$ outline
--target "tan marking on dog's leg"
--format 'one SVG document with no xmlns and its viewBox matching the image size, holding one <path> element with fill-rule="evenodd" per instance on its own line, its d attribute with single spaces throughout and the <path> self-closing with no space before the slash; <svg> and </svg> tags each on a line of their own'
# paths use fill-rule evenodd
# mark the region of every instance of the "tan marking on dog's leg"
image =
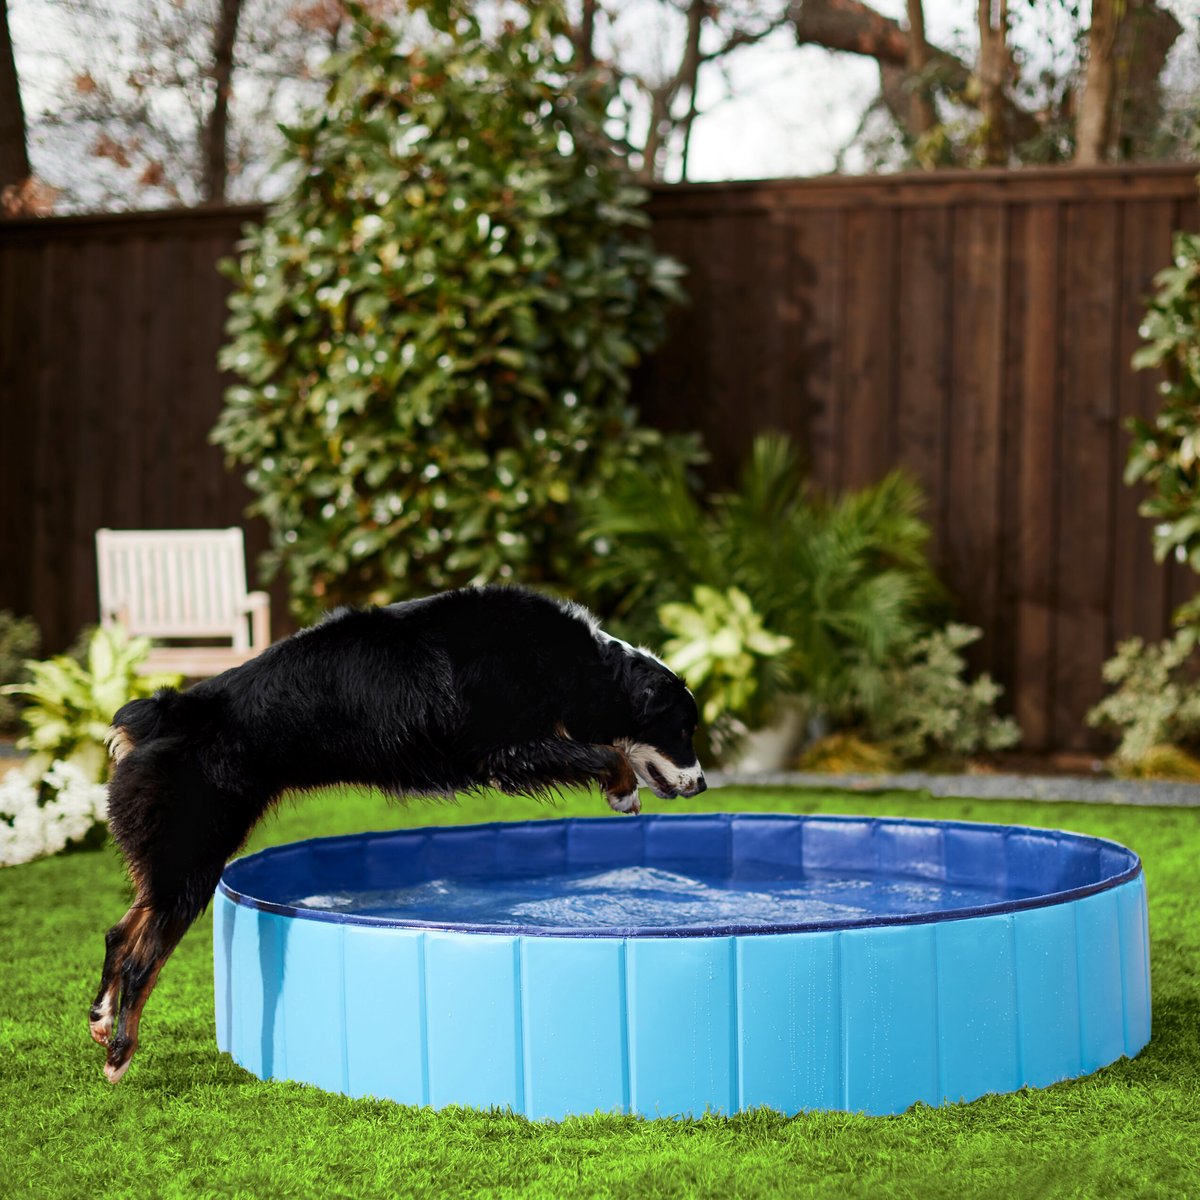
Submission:
<svg viewBox="0 0 1200 1200">
<path fill-rule="evenodd" d="M 124 1041 L 120 1060 L 114 1063 L 112 1059 L 112 1047 L 110 1047 L 110 1061 L 106 1062 L 104 1073 L 109 1082 L 113 1084 L 118 1083 L 128 1069 L 138 1046 L 138 1035 L 141 1016 L 146 1002 L 157 981 L 158 976 L 166 960 L 165 954 L 156 961 L 147 981 L 133 1001 L 127 1013 L 123 1002 L 119 1028 Z"/>
<path fill-rule="evenodd" d="M 143 931 L 150 911 L 136 902 L 106 936 L 106 953 L 99 990 L 89 1012 L 89 1032 L 94 1041 L 102 1045 L 107 1045 L 111 1036 L 115 1018 L 122 971 L 131 949 Z"/>
<path fill-rule="evenodd" d="M 631 765 L 624 753 L 616 751 L 613 769 L 599 781 L 609 805 L 615 812 L 637 815 L 641 809 L 637 778 Z"/>
</svg>

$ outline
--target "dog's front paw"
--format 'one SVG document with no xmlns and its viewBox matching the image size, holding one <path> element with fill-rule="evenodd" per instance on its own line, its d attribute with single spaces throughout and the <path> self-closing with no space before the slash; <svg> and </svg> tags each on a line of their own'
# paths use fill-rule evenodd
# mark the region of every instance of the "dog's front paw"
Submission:
<svg viewBox="0 0 1200 1200">
<path fill-rule="evenodd" d="M 636 788 L 629 793 L 618 795 L 610 793 L 606 794 L 606 798 L 609 805 L 613 810 L 620 813 L 636 815 L 640 814 L 641 808 L 639 793 Z"/>
</svg>

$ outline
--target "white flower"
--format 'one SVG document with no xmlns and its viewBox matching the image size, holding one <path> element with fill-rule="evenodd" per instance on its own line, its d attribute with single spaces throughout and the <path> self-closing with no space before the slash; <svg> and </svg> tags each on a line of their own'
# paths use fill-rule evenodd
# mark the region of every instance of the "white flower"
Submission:
<svg viewBox="0 0 1200 1200">
<path fill-rule="evenodd" d="M 104 784 L 96 783 L 79 764 L 60 760 L 53 762 L 42 776 L 26 767 L 11 771 L 0 780 L 0 866 L 12 865 L 61 851 L 70 842 L 84 837 L 96 823 L 105 820 L 107 807 L 107 789 Z M 38 804 L 43 788 L 50 793 L 46 803 Z"/>
</svg>

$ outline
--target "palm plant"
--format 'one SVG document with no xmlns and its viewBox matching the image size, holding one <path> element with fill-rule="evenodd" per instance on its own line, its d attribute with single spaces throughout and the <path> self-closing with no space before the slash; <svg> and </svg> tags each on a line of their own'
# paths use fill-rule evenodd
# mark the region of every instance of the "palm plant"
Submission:
<svg viewBox="0 0 1200 1200">
<path fill-rule="evenodd" d="M 926 556 L 930 530 L 920 516 L 923 500 L 918 486 L 899 471 L 860 491 L 827 500 L 810 488 L 793 445 L 782 434 L 758 437 L 736 488 L 702 505 L 683 468 L 676 464 L 626 477 L 592 505 L 586 527 L 598 560 L 584 582 L 596 598 L 632 635 L 652 642 L 660 636 L 659 609 L 665 604 L 689 601 L 697 585 L 744 591 L 765 628 L 791 642 L 780 654 L 785 690 L 803 693 L 817 712 L 834 719 L 872 713 L 885 697 L 887 666 L 928 629 L 933 610 L 944 597 Z"/>
</svg>

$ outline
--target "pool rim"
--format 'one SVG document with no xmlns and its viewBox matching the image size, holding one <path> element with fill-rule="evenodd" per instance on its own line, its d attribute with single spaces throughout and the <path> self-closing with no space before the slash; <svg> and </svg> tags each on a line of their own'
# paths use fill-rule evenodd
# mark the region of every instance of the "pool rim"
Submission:
<svg viewBox="0 0 1200 1200">
<path fill-rule="evenodd" d="M 734 812 L 644 814 L 633 820 L 656 823 L 708 817 L 755 821 L 761 819 L 911 826 L 1041 834 L 1091 847 L 1114 850 L 1132 860 L 1126 868 L 1095 882 L 1056 892 L 953 909 L 780 924 L 732 924 L 696 926 L 641 926 L 559 927 L 489 924 L 375 916 L 301 907 L 252 896 L 231 885 L 227 877 L 245 869 L 245 865 L 306 847 L 421 833 L 435 835 L 444 831 L 486 831 L 556 824 L 566 826 L 608 824 L 624 818 L 604 817 L 531 818 L 519 821 L 497 821 L 450 825 L 408 826 L 304 839 L 282 843 L 230 860 L 220 879 L 216 890 L 237 905 L 295 919 L 356 926 L 513 937 L 608 938 L 701 938 L 784 935 L 932 924 L 1002 915 L 1066 904 L 1119 887 L 1143 875 L 1143 864 L 1137 852 L 1114 840 L 1072 831 L 1014 824 L 928 818 L 872 817 L 849 814 Z"/>
</svg>

